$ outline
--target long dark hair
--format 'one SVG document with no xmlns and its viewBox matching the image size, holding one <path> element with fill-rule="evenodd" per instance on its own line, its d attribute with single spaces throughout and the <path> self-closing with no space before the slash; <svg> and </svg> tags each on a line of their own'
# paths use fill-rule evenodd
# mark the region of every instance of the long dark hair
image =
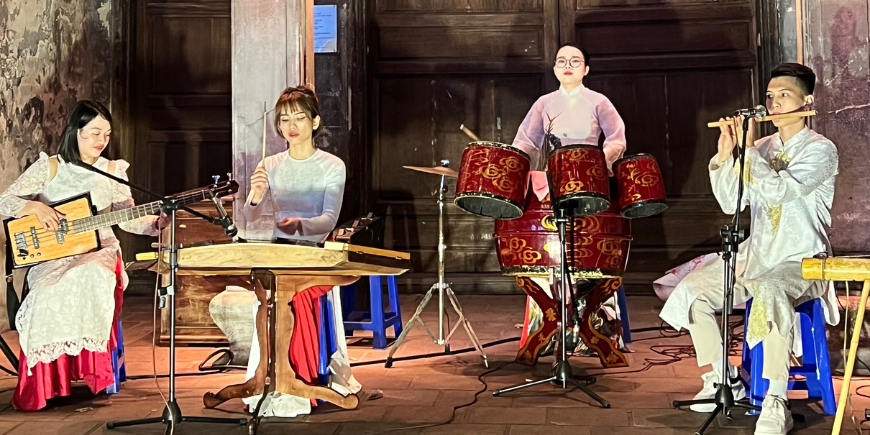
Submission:
<svg viewBox="0 0 870 435">
<path fill-rule="evenodd" d="M 67 125 L 62 136 L 62 141 L 58 153 L 65 162 L 70 163 L 78 164 L 82 163 L 77 141 L 76 136 L 80 130 L 100 115 L 112 125 L 112 118 L 108 109 L 102 104 L 96 101 L 87 100 L 83 100 L 76 103 L 68 119 Z"/>
</svg>

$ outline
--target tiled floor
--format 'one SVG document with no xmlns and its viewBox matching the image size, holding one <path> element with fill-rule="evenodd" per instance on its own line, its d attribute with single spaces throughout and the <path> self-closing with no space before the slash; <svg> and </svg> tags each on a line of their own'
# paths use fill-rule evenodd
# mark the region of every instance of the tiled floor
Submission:
<svg viewBox="0 0 870 435">
<path fill-rule="evenodd" d="M 497 397 L 491 396 L 491 390 L 547 376 L 552 358 L 545 358 L 534 368 L 511 364 L 485 377 L 486 389 L 473 404 L 453 412 L 453 407 L 472 402 L 475 393 L 485 387 L 477 378 L 486 371 L 476 352 L 397 362 L 388 370 L 381 363 L 354 367 L 354 374 L 366 389 L 383 389 L 384 398 L 363 403 L 357 410 L 345 411 L 323 404 L 311 415 L 295 419 L 270 419 L 259 433 L 354 434 L 451 434 L 547 435 L 628 434 L 661 435 L 694 433 L 706 415 L 672 409 L 671 400 L 689 398 L 701 388 L 700 371 L 693 358 L 655 367 L 643 372 L 621 373 L 641 368 L 646 358 L 663 359 L 650 348 L 657 345 L 690 345 L 689 337 L 663 338 L 656 332 L 634 333 L 630 369 L 603 370 L 593 358 L 572 358 L 575 374 L 586 372 L 601 375 L 591 389 L 611 402 L 612 409 L 602 409 L 580 391 L 544 385 Z M 104 424 L 109 421 L 159 416 L 164 406 L 153 379 L 133 380 L 123 383 L 121 394 L 91 396 L 86 386 L 76 387 L 74 396 L 52 400 L 48 409 L 35 413 L 15 412 L 9 404 L 16 379 L 7 376 L 0 379 L 0 434 L 161 434 L 165 428 L 160 424 L 108 430 Z M 460 300 L 482 343 L 519 336 L 524 301 L 522 296 L 461 296 Z M 138 297 L 125 301 L 124 314 L 128 375 L 151 375 L 151 299 Z M 244 380 L 241 371 L 228 374 L 178 377 L 178 401 L 184 414 L 190 416 L 244 417 L 241 400 L 233 400 L 214 410 L 202 409 L 202 394 Z M 796 392 L 792 397 L 795 411 L 803 414 L 805 421 L 797 423 L 794 434 L 817 435 L 830 433 L 832 418 L 821 415 L 819 403 L 802 399 L 806 396 Z M 655 297 L 629 297 L 629 308 L 633 329 L 660 325 L 656 315 L 662 304 Z M 719 418 L 707 434 L 751 434 L 755 418 L 736 414 L 732 421 Z M 441 350 L 416 326 L 396 357 L 437 352 Z M 175 430 L 179 434 L 246 434 L 246 427 L 193 423 L 184 423 Z M 177 362 L 178 372 L 191 373 L 213 348 L 179 348 Z M 373 351 L 368 340 L 353 340 L 349 351 L 355 363 L 385 358 L 388 351 Z M 486 348 L 491 369 L 513 360 L 518 343 L 512 342 Z M 451 341 L 453 351 L 471 346 L 464 331 L 459 329 Z M 412 314 L 421 296 L 403 296 L 402 305 L 406 319 Z M 168 349 L 156 349 L 158 373 L 167 373 Z M 855 396 L 852 406 L 859 419 L 870 400 Z M 436 325 L 433 305 L 424 318 L 428 325 Z M 14 332 L 3 334 L 13 347 L 17 342 Z M 854 434 L 853 423 L 848 420 L 844 427 Z M 852 385 L 870 384 L 861 379 Z M 165 393 L 167 381 L 161 380 Z"/>
</svg>

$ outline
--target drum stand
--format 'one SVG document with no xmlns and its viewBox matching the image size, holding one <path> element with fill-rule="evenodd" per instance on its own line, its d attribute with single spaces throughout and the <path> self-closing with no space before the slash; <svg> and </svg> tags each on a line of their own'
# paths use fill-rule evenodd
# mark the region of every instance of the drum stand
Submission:
<svg viewBox="0 0 870 435">
<path fill-rule="evenodd" d="M 573 293 L 568 272 L 566 230 L 566 226 L 569 219 L 566 214 L 564 207 L 554 206 L 560 241 L 561 261 L 559 275 L 558 286 L 554 286 L 553 297 L 560 301 L 561 315 L 560 328 L 559 332 L 561 337 L 560 348 L 560 357 L 553 371 L 553 375 L 547 378 L 493 391 L 493 397 L 534 386 L 551 382 L 563 389 L 568 388 L 569 384 L 574 386 L 595 400 L 605 408 L 610 408 L 610 403 L 591 391 L 587 386 L 595 382 L 595 378 L 591 376 L 573 376 L 572 368 L 567 359 L 567 333 L 566 329 L 567 317 L 567 306 Z M 564 300 L 567 296 L 568 300 Z"/>
<path fill-rule="evenodd" d="M 445 182 L 445 175 L 442 174 L 437 199 L 439 213 L 438 236 L 438 282 L 431 287 L 417 308 L 415 313 L 407 323 L 402 332 L 396 340 L 390 351 L 385 364 L 386 369 L 392 367 L 394 354 L 404 341 L 407 335 L 417 322 L 435 343 L 444 346 L 445 353 L 450 352 L 449 341 L 460 325 L 463 326 L 474 346 L 483 358 L 484 364 L 488 369 L 488 362 L 487 357 L 480 343 L 469 322 L 466 318 L 456 297 L 449 285 L 444 280 L 444 261 L 446 246 L 444 240 L 444 196 L 446 191 Z M 422 320 L 420 316 L 436 290 L 438 291 L 438 337 L 437 340 Z M 445 294 L 459 317 L 455 325 L 445 337 L 446 324 L 444 320 L 445 314 L 444 300 Z M 442 166 L 446 167 L 449 162 L 445 160 L 441 160 Z"/>
</svg>

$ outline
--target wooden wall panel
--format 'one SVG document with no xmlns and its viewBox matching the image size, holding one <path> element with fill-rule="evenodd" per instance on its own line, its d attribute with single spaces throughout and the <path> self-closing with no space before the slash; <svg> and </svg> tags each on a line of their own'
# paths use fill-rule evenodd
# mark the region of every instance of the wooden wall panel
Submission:
<svg viewBox="0 0 870 435">
<path fill-rule="evenodd" d="M 414 12 L 421 13 L 444 12 L 450 13 L 461 12 L 502 12 L 525 11 L 540 11 L 545 0 L 378 0 L 375 5 L 377 13 L 392 12 Z"/>
<path fill-rule="evenodd" d="M 212 183 L 211 175 L 221 175 L 224 179 L 231 170 L 231 67 L 230 0 L 190 0 L 184 1 L 144 0 L 136 3 L 136 49 L 132 80 L 134 84 L 134 118 L 136 122 L 133 181 L 159 193 L 171 194 Z M 182 277 L 178 283 L 179 291 L 177 299 L 179 343 L 224 342 L 224 336 L 209 317 L 208 304 L 212 297 L 231 283 L 225 279 L 194 277 Z M 193 237 L 198 242 L 225 238 L 221 230 L 204 221 L 179 213 L 180 223 L 190 227 L 204 229 L 207 233 Z M 162 310 L 160 342 L 166 345 L 168 337 L 168 310 Z M 138 238 L 131 252 L 153 251 L 150 245 L 152 238 Z M 214 206 L 197 204 L 199 210 L 214 215 Z M 153 286 L 153 273 L 146 276 L 132 276 Z M 138 202 L 146 200 L 144 196 L 134 193 Z M 179 230 L 184 239 L 184 230 Z"/>
<path fill-rule="evenodd" d="M 720 250 L 719 228 L 728 222 L 712 195 L 707 167 L 709 160 L 716 152 L 717 130 L 707 128 L 705 124 L 737 109 L 757 104 L 757 69 L 755 5 L 753 1 L 708 2 L 692 1 L 580 0 L 563 8 L 574 19 L 564 21 L 562 34 L 591 52 L 591 72 L 586 82 L 589 87 L 608 96 L 625 120 L 629 154 L 648 153 L 656 157 L 662 169 L 671 208 L 659 217 L 633 220 L 633 237 L 626 282 L 648 290 L 651 281 L 673 266 L 699 255 Z"/>
<path fill-rule="evenodd" d="M 422 59 L 437 58 L 489 58 L 493 52 L 501 53 L 501 58 L 522 58 L 543 59 L 541 29 L 516 28 L 509 32 L 503 30 L 487 28 L 452 28 L 450 32 L 445 33 L 444 28 L 403 28 L 384 29 L 380 34 L 379 43 L 379 51 L 381 59 L 410 58 Z"/>
<path fill-rule="evenodd" d="M 137 142 L 135 149 L 137 164 L 152 169 L 138 173 L 135 180 L 161 193 L 173 193 L 207 184 L 213 175 L 226 175 L 231 169 L 230 132 L 231 50 L 229 1 L 191 1 L 168 3 L 158 0 L 140 2 L 137 12 L 138 31 L 137 40 Z M 163 162 L 169 162 L 173 168 L 166 167 Z"/>
<path fill-rule="evenodd" d="M 372 34 L 374 48 L 370 69 L 374 72 L 371 109 L 373 210 L 386 216 L 386 243 L 389 248 L 412 252 L 413 271 L 404 278 L 403 291 L 422 292 L 430 287 L 437 269 L 437 209 L 433 193 L 438 189 L 439 177 L 402 169 L 403 165 L 432 166 L 449 159 L 450 167 L 458 170 L 462 153 L 470 139 L 458 129 L 462 123 L 483 139 L 510 143 L 528 110 L 547 85 L 546 67 L 557 47 L 556 2 L 552 0 L 538 1 L 485 1 L 415 2 L 373 1 Z M 446 269 L 456 291 L 513 292 L 512 279 L 500 276 L 492 239 L 493 220 L 468 214 L 452 205 L 456 179 L 447 182 L 446 231 Z"/>
<path fill-rule="evenodd" d="M 407 291 L 423 291 L 436 268 L 437 216 L 431 194 L 437 187 L 438 177 L 397 170 L 403 165 L 429 166 L 448 158 L 455 169 L 467 140 L 456 128 L 463 122 L 483 138 L 510 143 L 523 116 L 537 97 L 558 88 L 551 71 L 555 49 L 564 42 L 576 42 L 592 53 L 591 70 L 585 85 L 609 97 L 625 119 L 629 153 L 653 153 L 662 167 L 671 204 L 670 210 L 661 216 L 633 221 L 634 235 L 627 282 L 649 289 L 649 283 L 671 266 L 719 248 L 718 228 L 727 221 L 712 196 L 706 166 L 715 149 L 716 131 L 707 129 L 704 124 L 737 108 L 753 106 L 757 92 L 757 69 L 755 3 L 750 0 L 707 1 L 703 0 L 559 0 L 536 2 L 407 2 L 374 0 L 372 38 L 377 48 L 372 54 L 371 69 L 374 73 L 372 113 L 373 168 L 372 182 L 375 210 L 387 215 L 387 244 L 414 253 L 413 272 L 405 282 L 420 284 Z M 461 291 L 498 292 L 511 285 L 499 277 L 492 239 L 492 220 L 470 216 L 448 205 L 447 268 Z M 453 179 L 447 189 L 453 193 Z"/>
</svg>

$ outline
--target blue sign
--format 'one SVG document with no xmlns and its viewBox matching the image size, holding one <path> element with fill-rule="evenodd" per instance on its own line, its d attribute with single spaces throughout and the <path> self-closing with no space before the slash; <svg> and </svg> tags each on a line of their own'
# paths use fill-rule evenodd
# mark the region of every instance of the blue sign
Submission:
<svg viewBox="0 0 870 435">
<path fill-rule="evenodd" d="M 314 53 L 335 53 L 338 51 L 337 18 L 337 5 L 315 5 L 313 11 Z"/>
</svg>

